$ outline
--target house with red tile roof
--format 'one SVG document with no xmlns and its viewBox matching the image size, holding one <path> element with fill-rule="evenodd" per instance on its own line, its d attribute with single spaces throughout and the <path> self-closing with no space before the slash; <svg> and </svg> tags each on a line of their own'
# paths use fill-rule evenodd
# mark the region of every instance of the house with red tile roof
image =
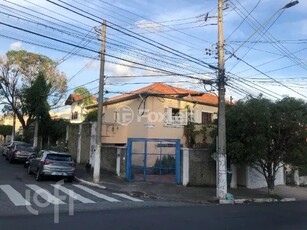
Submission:
<svg viewBox="0 0 307 230">
<path fill-rule="evenodd" d="M 72 94 L 71 93 L 65 102 L 65 105 L 70 105 L 71 107 L 71 111 L 70 122 L 73 123 L 80 123 L 84 121 L 85 115 L 91 110 L 87 108 L 86 108 L 88 101 L 87 99 L 85 103 L 85 101 L 86 97 L 80 95 L 75 93 Z M 94 105 L 94 107 L 97 103 L 97 98 L 93 96 L 91 98 L 91 105 Z"/>
<path fill-rule="evenodd" d="M 218 103 L 218 98 L 215 94 L 201 92 L 194 90 L 190 90 L 161 83 L 155 83 L 148 86 L 123 94 L 110 98 L 104 101 L 104 115 L 102 131 L 102 144 L 109 144 L 125 145 L 128 138 L 165 138 L 180 139 L 183 146 L 185 146 L 184 126 L 187 124 L 188 119 L 192 119 L 195 123 L 200 125 L 209 123 L 217 117 Z M 91 109 L 98 105 L 91 105 L 86 108 Z M 199 138 L 199 143 L 203 138 Z"/>
</svg>

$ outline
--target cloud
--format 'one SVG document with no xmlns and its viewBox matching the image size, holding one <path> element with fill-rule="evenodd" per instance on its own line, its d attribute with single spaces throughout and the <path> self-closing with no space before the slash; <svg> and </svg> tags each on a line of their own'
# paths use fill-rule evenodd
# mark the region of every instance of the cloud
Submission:
<svg viewBox="0 0 307 230">
<path fill-rule="evenodd" d="M 135 26 L 141 29 L 144 29 L 150 31 L 162 31 L 163 29 L 161 24 L 150 21 L 144 20 L 140 20 L 135 23 Z"/>
<path fill-rule="evenodd" d="M 10 50 L 20 50 L 24 47 L 23 46 L 22 42 L 18 41 L 16 42 L 14 42 L 10 44 Z"/>
<path fill-rule="evenodd" d="M 133 68 L 126 66 L 122 65 L 127 63 L 122 61 L 117 64 L 110 63 L 106 63 L 106 71 L 105 71 L 107 76 L 111 76 L 108 80 L 110 82 L 124 82 L 128 80 L 125 77 L 121 78 L 113 78 L 112 80 L 112 76 L 132 76 L 135 75 Z M 130 80 L 133 78 L 127 78 Z"/>
</svg>

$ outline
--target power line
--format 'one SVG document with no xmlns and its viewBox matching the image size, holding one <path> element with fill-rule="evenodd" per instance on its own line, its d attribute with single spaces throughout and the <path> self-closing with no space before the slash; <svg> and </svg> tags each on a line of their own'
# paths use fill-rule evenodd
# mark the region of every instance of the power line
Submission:
<svg viewBox="0 0 307 230">
<path fill-rule="evenodd" d="M 195 58 L 189 55 L 183 53 L 168 46 L 153 40 L 149 38 L 147 38 L 134 32 L 109 21 L 108 22 L 107 27 L 119 32 L 128 36 L 136 39 L 145 43 L 153 46 L 157 48 L 168 52 L 173 54 L 174 55 L 184 57 L 188 60 L 195 63 L 203 66 L 210 69 L 216 69 L 218 68 L 214 66 L 201 60 Z M 60 7 L 86 18 L 96 22 L 99 23 L 101 22 L 95 19 L 96 18 L 98 18 L 101 20 L 103 19 L 94 15 L 79 8 L 72 5 L 59 0 L 58 1 L 81 12 L 91 15 L 90 16 L 80 13 L 74 10 L 57 3 L 54 2 L 50 0 L 45 0 Z M 89 17 L 94 16 L 95 18 Z M 112 26 L 109 25 L 111 24 Z"/>
<path fill-rule="evenodd" d="M 265 76 L 269 78 L 280 85 L 288 89 L 305 98 L 307 98 L 307 96 L 304 95 L 300 93 L 295 90 L 294 90 L 286 85 L 271 77 L 262 71 L 253 66 L 244 60 L 240 58 L 235 55 L 233 55 L 237 58 L 241 60 L 239 61 L 241 61 L 255 70 Z"/>
</svg>

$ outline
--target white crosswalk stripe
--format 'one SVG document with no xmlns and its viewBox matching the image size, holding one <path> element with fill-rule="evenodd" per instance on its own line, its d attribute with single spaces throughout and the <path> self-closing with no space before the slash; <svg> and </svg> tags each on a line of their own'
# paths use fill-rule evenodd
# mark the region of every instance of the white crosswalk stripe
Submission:
<svg viewBox="0 0 307 230">
<path fill-rule="evenodd" d="M 25 199 L 24 198 L 20 193 L 15 190 L 12 186 L 8 185 L 0 185 L 0 189 L 4 192 L 15 206 L 22 206 L 31 205 L 30 202 Z"/>
<path fill-rule="evenodd" d="M 83 203 L 95 203 L 95 202 L 79 194 L 74 192 L 73 190 L 67 189 L 67 188 L 62 186 L 58 184 L 52 184 L 52 186 L 59 190 L 68 195 L 76 200 L 77 200 Z"/>
<path fill-rule="evenodd" d="M 144 202 L 143 200 L 133 197 L 123 193 L 113 193 L 109 192 L 110 195 L 106 195 L 95 190 L 79 184 L 56 184 L 44 185 L 44 188 L 41 187 L 35 184 L 26 184 L 27 189 L 20 191 L 12 186 L 7 184 L 3 185 L 0 184 L 0 206 L 7 198 L 13 205 L 18 206 L 30 206 L 36 205 L 40 206 L 36 202 L 37 198 L 42 199 L 48 204 L 59 205 L 69 204 L 69 197 L 73 198 L 75 202 L 79 202 L 85 204 L 90 204 L 99 203 L 100 199 L 105 201 L 112 202 L 130 201 L 135 202 Z"/>
<path fill-rule="evenodd" d="M 91 194 L 92 194 L 92 195 L 105 200 L 112 202 L 120 202 L 120 201 L 116 199 L 105 195 L 97 192 L 84 186 L 76 184 L 74 184 L 74 186 Z"/>
<path fill-rule="evenodd" d="M 46 190 L 39 187 L 39 186 L 32 184 L 27 184 L 26 186 L 33 190 L 33 191 L 48 202 L 52 204 L 56 204 L 56 205 L 60 204 L 64 204 L 66 203 L 54 196 Z"/>
<path fill-rule="evenodd" d="M 129 200 L 137 202 L 143 202 L 143 200 L 135 198 L 125 194 L 121 193 L 111 193 L 113 194 Z"/>
</svg>

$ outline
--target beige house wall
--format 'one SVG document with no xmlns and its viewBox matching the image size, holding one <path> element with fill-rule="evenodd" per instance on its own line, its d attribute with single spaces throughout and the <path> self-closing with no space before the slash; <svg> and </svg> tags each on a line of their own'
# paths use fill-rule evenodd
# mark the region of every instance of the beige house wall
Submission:
<svg viewBox="0 0 307 230">
<path fill-rule="evenodd" d="M 1 119 L 0 123 L 3 125 L 8 125 L 13 126 L 13 115 L 5 115 L 7 116 L 3 116 Z M 18 132 L 21 127 L 22 129 L 22 126 L 18 118 L 17 117 L 16 115 L 15 131 L 16 132 Z M 25 117 L 25 120 L 27 120 L 27 117 Z"/>
<path fill-rule="evenodd" d="M 128 138 L 159 138 L 180 139 L 184 147 L 185 144 L 184 129 L 183 125 L 167 125 L 164 119 L 164 115 L 167 108 L 176 108 L 184 111 L 188 107 L 193 111 L 198 111 L 198 113 L 205 112 L 213 113 L 213 118 L 216 118 L 218 107 L 200 104 L 173 99 L 153 97 L 148 97 L 146 100 L 145 111 L 143 115 L 141 114 L 144 107 L 142 103 L 142 98 L 133 99 L 105 106 L 104 111 L 105 114 L 103 127 L 102 142 L 109 144 L 126 144 Z M 129 107 L 133 113 L 132 119 L 130 123 L 126 125 L 118 124 L 121 122 L 116 122 L 116 111 L 120 108 L 125 106 Z"/>
</svg>

